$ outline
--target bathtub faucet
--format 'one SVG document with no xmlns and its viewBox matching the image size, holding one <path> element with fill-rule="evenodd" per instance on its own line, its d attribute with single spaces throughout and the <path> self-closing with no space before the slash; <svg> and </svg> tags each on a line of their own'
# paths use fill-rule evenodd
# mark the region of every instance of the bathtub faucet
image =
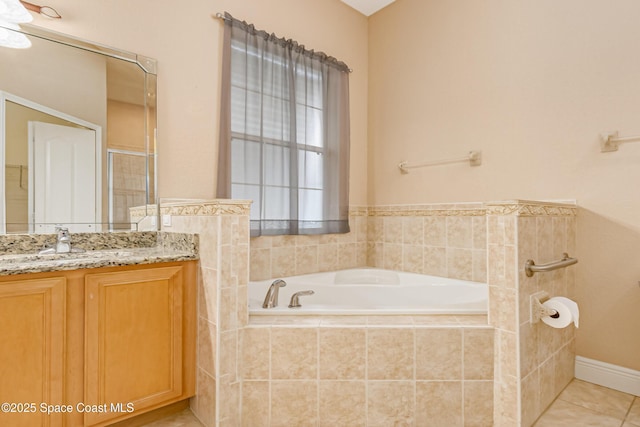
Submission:
<svg viewBox="0 0 640 427">
<path fill-rule="evenodd" d="M 286 286 L 286 281 L 279 279 L 273 282 L 270 286 L 265 297 L 262 307 L 265 308 L 273 308 L 277 306 L 278 302 L 278 296 L 279 288 Z"/>
<path fill-rule="evenodd" d="M 289 308 L 297 308 L 302 307 L 302 306 L 299 301 L 299 297 L 302 296 L 311 295 L 315 294 L 313 290 L 307 290 L 303 291 L 300 291 L 293 294 L 290 301 Z"/>
</svg>

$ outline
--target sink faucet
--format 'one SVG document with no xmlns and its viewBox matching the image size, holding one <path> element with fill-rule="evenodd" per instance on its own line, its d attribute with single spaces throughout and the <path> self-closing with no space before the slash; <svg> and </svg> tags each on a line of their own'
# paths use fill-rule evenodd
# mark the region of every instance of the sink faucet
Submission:
<svg viewBox="0 0 640 427">
<path fill-rule="evenodd" d="M 64 227 L 56 227 L 57 235 L 57 239 L 56 243 L 55 248 L 56 253 L 67 253 L 71 252 L 71 237 L 68 228 Z"/>
<path fill-rule="evenodd" d="M 279 288 L 286 286 L 286 281 L 279 279 L 273 282 L 270 286 L 265 297 L 262 307 L 265 308 L 273 308 L 277 306 L 278 302 L 278 296 Z"/>
<path fill-rule="evenodd" d="M 71 235 L 67 227 L 56 227 L 56 232 L 57 236 L 55 245 L 52 247 L 46 248 L 40 251 L 39 255 L 59 254 L 66 253 L 72 253 L 85 252 L 85 250 L 81 248 L 72 248 L 71 243 Z"/>
</svg>

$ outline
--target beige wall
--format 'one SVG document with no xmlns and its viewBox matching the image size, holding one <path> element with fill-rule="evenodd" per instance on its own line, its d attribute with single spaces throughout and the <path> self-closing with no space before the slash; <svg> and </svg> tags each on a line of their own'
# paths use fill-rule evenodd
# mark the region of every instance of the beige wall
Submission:
<svg viewBox="0 0 640 427">
<path fill-rule="evenodd" d="M 599 133 L 617 129 L 622 136 L 640 135 L 640 56 L 634 53 L 640 33 L 636 20 L 640 13 L 640 3 L 634 0 L 619 0 L 612 2 L 574 0 L 523 2 L 503 0 L 462 1 L 398 0 L 369 19 L 369 205 L 518 199 L 577 199 L 579 206 L 577 240 L 576 296 L 581 308 L 581 320 L 577 335 L 577 355 L 640 370 L 639 310 L 640 304 L 640 198 L 637 187 L 640 177 L 640 143 L 623 145 L 617 153 L 600 153 Z M 425 161 L 461 156 L 471 149 L 483 151 L 483 164 L 478 168 L 460 164 L 414 170 L 402 176 L 396 166 L 400 160 Z"/>
</svg>

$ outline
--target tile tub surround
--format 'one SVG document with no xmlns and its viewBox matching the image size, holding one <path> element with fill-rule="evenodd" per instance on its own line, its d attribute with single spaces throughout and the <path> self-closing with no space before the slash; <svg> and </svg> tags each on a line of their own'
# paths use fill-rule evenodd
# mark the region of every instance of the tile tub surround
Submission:
<svg viewBox="0 0 640 427">
<path fill-rule="evenodd" d="M 248 322 L 247 305 L 247 288 L 249 273 L 249 215 L 250 201 L 234 200 L 183 200 L 161 204 L 161 214 L 172 216 L 171 227 L 164 227 L 168 231 L 198 234 L 200 243 L 200 268 L 198 280 L 198 336 L 196 396 L 190 402 L 191 409 L 205 427 L 239 426 L 240 412 L 240 381 L 238 359 L 239 332 Z"/>
<path fill-rule="evenodd" d="M 255 281 L 273 278 L 367 266 L 467 280 L 486 282 L 486 210 L 483 203 L 460 203 L 454 204 L 401 205 L 369 207 L 351 207 L 349 213 L 350 233 L 343 234 L 288 236 L 263 236 L 251 239 L 251 280 Z"/>
<path fill-rule="evenodd" d="M 544 290 L 551 296 L 565 296 L 575 299 L 575 266 L 527 277 L 523 269 L 526 259 L 533 259 L 538 265 L 560 259 L 563 252 L 575 254 L 576 210 L 575 205 L 524 201 L 514 201 L 487 204 L 488 283 L 489 287 L 489 323 L 496 328 L 496 344 L 494 406 L 494 420 L 496 426 L 530 426 L 574 377 L 575 345 L 573 324 L 563 329 L 554 329 L 541 322 L 531 323 L 529 317 L 530 294 Z"/>
<path fill-rule="evenodd" d="M 351 232 L 342 234 L 263 236 L 251 238 L 251 256 L 250 276 L 252 281 L 263 280 L 278 277 L 283 277 L 367 266 L 367 207 L 351 207 L 349 213 L 349 221 Z"/>
<path fill-rule="evenodd" d="M 458 203 L 452 204 L 408 205 L 368 207 L 367 265 L 376 267 L 479 282 L 486 282 L 486 206 L 481 203 Z"/>
<path fill-rule="evenodd" d="M 273 317 L 262 317 L 253 321 L 242 332 L 242 349 L 240 363 L 242 367 L 242 427 L 307 425 L 314 426 L 378 426 L 403 425 L 492 426 L 492 411 L 494 329 L 487 326 L 484 316 L 404 316 L 328 317 L 306 317 L 303 321 Z"/>
<path fill-rule="evenodd" d="M 402 218 L 402 249 L 412 246 L 417 217 L 422 219 L 424 244 L 425 223 L 435 217 L 446 222 L 449 217 L 471 217 L 471 251 L 481 250 L 483 222 L 486 232 L 484 236 L 488 282 L 493 288 L 490 294 L 490 326 L 495 328 L 494 368 L 495 374 L 493 383 L 483 395 L 485 405 L 494 404 L 495 426 L 519 426 L 523 416 L 527 420 L 544 407 L 551 385 L 551 372 L 561 374 L 557 383 L 553 381 L 553 392 L 574 367 L 568 356 L 573 354 L 573 335 L 570 329 L 548 333 L 537 325 L 531 325 L 533 332 L 525 328 L 527 321 L 519 322 L 526 290 L 518 291 L 520 259 L 534 245 L 536 252 L 533 257 L 537 263 L 547 262 L 544 251 L 549 242 L 559 249 L 565 239 L 569 254 L 574 253 L 575 225 L 575 207 L 550 203 L 518 201 L 483 204 L 429 205 L 414 207 L 383 207 L 379 211 L 362 208 L 356 211 L 351 233 L 344 235 L 306 236 L 286 236 L 251 239 L 251 262 L 249 262 L 248 205 L 232 200 L 176 204 L 163 211 L 173 216 L 173 231 L 199 233 L 201 242 L 199 378 L 198 395 L 192 402 L 192 409 L 206 426 L 231 425 L 240 419 L 240 413 L 256 403 L 264 410 L 264 393 L 269 392 L 268 410 L 279 409 L 278 396 L 301 396 L 300 410 L 304 412 L 309 404 L 320 409 L 324 401 L 319 394 L 326 380 L 319 377 L 312 379 L 241 379 L 240 372 L 246 364 L 244 352 L 249 351 L 244 336 L 245 330 L 259 328 L 274 329 L 282 326 L 246 325 L 246 288 L 249 272 L 273 279 L 274 268 L 320 268 L 323 253 L 329 262 L 345 257 L 366 265 L 372 231 L 371 221 L 385 220 L 394 219 L 387 228 L 398 230 L 396 218 Z M 418 383 L 443 380 L 424 380 L 417 375 L 419 361 L 414 357 L 416 376 L 406 379 L 408 371 L 399 368 L 387 374 L 377 372 L 380 377 L 339 381 L 356 381 L 355 387 L 365 386 L 367 406 L 377 390 L 393 388 L 399 397 L 406 390 L 418 396 Z M 545 289 L 553 296 L 556 290 L 562 290 L 567 297 L 573 295 L 571 267 L 563 272 L 564 279 L 550 280 L 557 275 L 534 276 L 535 285 L 528 288 Z M 450 220 L 451 230 L 460 230 L 444 238 L 444 248 L 467 249 L 469 228 L 463 221 Z M 383 413 L 410 414 L 418 420 L 417 403 L 400 399 L 390 407 L 378 406 Z M 515 238 L 520 218 L 536 220 L 535 244 L 531 234 Z M 382 321 L 391 323 L 365 327 L 396 328 L 398 320 L 387 317 Z M 300 324 L 301 328 L 315 328 L 318 339 L 325 326 Z M 269 373 L 273 359 L 270 346 L 267 353 L 258 348 L 255 354 L 269 355 Z M 522 408 L 522 398 L 532 396 L 532 405 Z M 541 343 L 535 352 L 531 335 Z M 468 379 L 462 378 L 462 391 L 466 389 Z M 414 335 L 420 327 L 414 324 L 410 327 Z M 383 415 L 367 412 L 368 417 Z M 541 237 L 537 235 L 539 217 Z M 372 353 L 370 357 L 389 357 Z M 538 241 L 543 253 L 538 255 Z M 562 333 L 572 335 L 567 341 Z"/>
</svg>

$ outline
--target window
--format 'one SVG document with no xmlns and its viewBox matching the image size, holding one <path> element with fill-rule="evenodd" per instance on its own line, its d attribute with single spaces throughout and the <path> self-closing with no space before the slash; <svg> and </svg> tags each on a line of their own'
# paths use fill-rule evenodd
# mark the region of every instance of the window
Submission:
<svg viewBox="0 0 640 427">
<path fill-rule="evenodd" d="M 223 66 L 223 82 L 218 197 L 252 200 L 251 219 L 252 235 L 337 233 L 348 231 L 348 173 L 349 151 L 348 68 L 333 58 L 307 50 L 293 41 L 280 39 L 227 16 L 225 23 L 225 58 Z"/>
</svg>

